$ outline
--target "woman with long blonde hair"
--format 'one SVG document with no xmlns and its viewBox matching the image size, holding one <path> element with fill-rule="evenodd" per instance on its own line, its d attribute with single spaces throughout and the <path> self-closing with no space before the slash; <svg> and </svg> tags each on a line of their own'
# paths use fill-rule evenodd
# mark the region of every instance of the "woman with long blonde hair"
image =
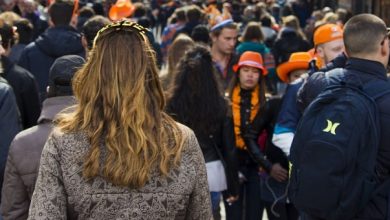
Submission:
<svg viewBox="0 0 390 220">
<path fill-rule="evenodd" d="M 45 146 L 42 155 L 38 177 L 30 208 L 29 219 L 49 218 L 54 219 L 211 219 L 211 211 L 204 160 L 194 133 L 186 127 L 175 122 L 162 111 L 165 103 L 163 93 L 159 82 L 155 56 L 148 41 L 143 27 L 129 21 L 122 21 L 107 26 L 100 30 L 96 36 L 89 60 L 77 73 L 73 82 L 74 93 L 78 103 L 72 113 L 64 114 L 58 119 L 58 124 Z"/>
</svg>

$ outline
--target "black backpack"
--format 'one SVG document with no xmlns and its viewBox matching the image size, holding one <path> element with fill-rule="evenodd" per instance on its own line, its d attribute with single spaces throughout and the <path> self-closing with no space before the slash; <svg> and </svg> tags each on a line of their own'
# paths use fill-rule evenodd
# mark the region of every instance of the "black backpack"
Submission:
<svg viewBox="0 0 390 220">
<path fill-rule="evenodd" d="M 330 220 L 344 220 L 353 218 L 361 208 L 366 205 L 375 188 L 379 185 L 375 171 L 376 158 L 378 149 L 380 131 L 379 114 L 375 100 L 380 97 L 390 92 L 390 84 L 385 81 L 376 80 L 363 84 L 346 82 L 346 76 L 341 69 L 336 69 L 331 72 L 340 78 L 339 82 L 328 87 L 313 101 L 305 111 L 298 125 L 291 148 L 290 158 L 292 165 L 289 190 L 289 197 L 298 209 L 314 217 Z"/>
</svg>

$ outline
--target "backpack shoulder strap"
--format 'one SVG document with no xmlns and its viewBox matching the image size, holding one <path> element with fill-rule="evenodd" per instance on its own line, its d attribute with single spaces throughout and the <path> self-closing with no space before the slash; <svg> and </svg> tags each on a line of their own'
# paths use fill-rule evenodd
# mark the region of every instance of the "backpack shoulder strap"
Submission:
<svg viewBox="0 0 390 220">
<path fill-rule="evenodd" d="M 344 74 L 344 69 L 342 68 L 336 68 L 331 70 L 330 70 L 324 73 L 327 86 L 334 85 L 336 84 L 333 82 L 342 82 L 345 77 Z"/>
<path fill-rule="evenodd" d="M 368 95 L 375 100 L 389 93 L 390 93 L 390 82 L 386 80 L 372 80 L 364 85 L 363 88 L 364 92 Z"/>
</svg>

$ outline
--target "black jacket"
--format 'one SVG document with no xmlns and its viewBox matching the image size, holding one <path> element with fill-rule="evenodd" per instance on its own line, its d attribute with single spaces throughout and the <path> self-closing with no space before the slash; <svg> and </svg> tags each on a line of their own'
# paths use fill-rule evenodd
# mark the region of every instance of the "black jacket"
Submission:
<svg viewBox="0 0 390 220">
<path fill-rule="evenodd" d="M 48 84 L 49 70 L 52 64 L 56 58 L 66 55 L 79 55 L 84 57 L 85 53 L 84 49 L 81 43 L 81 35 L 77 31 L 77 30 L 70 26 L 59 26 L 57 27 L 49 28 L 33 42 L 26 46 L 26 47 L 22 53 L 18 64 L 32 73 L 35 77 L 38 83 L 42 102 L 45 97 L 46 89 Z"/>
<path fill-rule="evenodd" d="M 247 153 L 250 157 L 252 161 L 263 168 L 269 173 L 271 169 L 273 163 L 280 163 L 283 168 L 288 169 L 288 162 L 287 158 L 283 152 L 277 147 L 272 144 L 272 136 L 274 128 L 275 122 L 277 118 L 280 107 L 281 102 L 280 98 L 272 97 L 266 103 L 260 110 L 251 124 L 250 124 L 244 129 L 242 129 L 242 135 L 244 139 L 245 144 L 247 148 Z M 258 138 L 260 134 L 263 130 L 266 130 L 268 135 L 266 142 L 265 152 L 262 152 L 258 144 Z M 242 155 L 245 153 L 241 152 L 238 154 Z"/>
<path fill-rule="evenodd" d="M 390 178 L 390 140 L 388 136 L 390 133 L 390 95 L 388 94 L 377 100 L 380 117 L 380 127 L 381 131 L 380 134 L 379 149 L 377 159 L 376 171 L 380 181 L 382 182 Z M 372 80 L 381 80 L 389 82 L 386 76 L 386 69 L 381 63 L 362 59 L 351 58 L 347 61 L 346 70 L 346 74 L 350 74 L 356 76 L 364 83 L 366 83 Z M 383 191 L 376 193 L 364 209 L 361 215 L 365 219 L 384 219 L 389 217 L 389 200 L 390 190 L 388 186 L 382 190 Z"/>
<path fill-rule="evenodd" d="M 237 159 L 235 154 L 234 137 L 234 133 L 233 128 L 232 119 L 226 116 L 225 120 L 221 121 L 216 131 L 210 134 L 198 134 L 195 132 L 197 138 L 203 154 L 206 163 L 212 161 L 221 160 L 224 166 L 227 180 L 227 194 L 235 196 L 239 194 L 238 169 L 238 164 Z"/>
<path fill-rule="evenodd" d="M 202 151 L 203 156 L 206 163 L 214 161 L 221 160 L 224 167 L 225 172 L 227 181 L 227 193 L 230 195 L 237 196 L 239 193 L 238 166 L 237 158 L 235 152 L 234 133 L 232 119 L 228 113 L 224 114 L 217 120 L 216 124 L 213 129 L 196 129 L 190 126 L 188 122 L 186 124 L 185 119 L 181 119 L 177 117 L 177 110 L 173 110 L 171 103 L 168 103 L 166 111 L 177 121 L 186 125 L 193 129 L 199 144 Z M 208 121 L 202 122 L 202 127 L 208 126 Z M 225 106 L 227 101 L 221 97 L 221 101 Z"/>
<path fill-rule="evenodd" d="M 21 118 L 24 130 L 37 124 L 37 121 L 40 114 L 41 109 L 38 90 L 37 83 L 33 75 L 25 69 L 19 66 L 14 64 L 10 61 L 8 57 L 2 56 L 1 59 L 4 70 L 3 77 L 6 79 L 13 89 L 15 95 Z"/>
<path fill-rule="evenodd" d="M 388 136 L 390 133 L 390 96 L 388 93 L 377 100 L 380 117 L 380 138 L 376 169 L 377 176 L 380 182 L 390 179 L 390 140 Z M 359 81 L 363 84 L 367 83 L 373 80 L 379 80 L 388 82 L 390 87 L 390 83 L 386 75 L 386 68 L 379 62 L 355 58 L 349 58 L 346 64 L 344 74 L 343 76 L 347 76 L 347 79 L 352 78 Z M 389 213 L 388 212 L 390 191 L 389 187 L 385 187 L 373 196 L 369 203 L 364 208 L 362 212 L 358 215 L 357 219 L 386 219 Z M 324 78 L 319 77 L 315 82 L 318 87 L 324 88 L 328 85 L 332 85 L 341 81 L 341 78 L 333 78 L 329 81 Z"/>
</svg>

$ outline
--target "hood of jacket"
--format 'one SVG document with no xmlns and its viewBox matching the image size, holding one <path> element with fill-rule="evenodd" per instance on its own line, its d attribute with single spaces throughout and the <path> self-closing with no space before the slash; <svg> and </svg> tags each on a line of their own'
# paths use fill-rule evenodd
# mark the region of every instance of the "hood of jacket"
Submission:
<svg viewBox="0 0 390 220">
<path fill-rule="evenodd" d="M 63 111 L 65 112 L 69 112 L 73 110 L 73 108 L 68 108 L 67 110 L 63 110 L 65 109 L 72 106 L 76 104 L 76 99 L 72 96 L 59 96 L 55 97 L 51 97 L 44 100 L 41 114 L 38 120 L 38 124 L 44 123 L 44 122 L 48 121 L 50 122 L 54 120 L 55 116 L 59 113 Z"/>
<path fill-rule="evenodd" d="M 56 58 L 65 55 L 74 54 L 78 54 L 83 53 L 84 49 L 81 42 L 81 35 L 77 31 L 77 30 L 70 26 L 61 26 L 50 28 L 41 35 L 38 38 L 35 42 L 38 47 L 48 56 Z"/>
</svg>

